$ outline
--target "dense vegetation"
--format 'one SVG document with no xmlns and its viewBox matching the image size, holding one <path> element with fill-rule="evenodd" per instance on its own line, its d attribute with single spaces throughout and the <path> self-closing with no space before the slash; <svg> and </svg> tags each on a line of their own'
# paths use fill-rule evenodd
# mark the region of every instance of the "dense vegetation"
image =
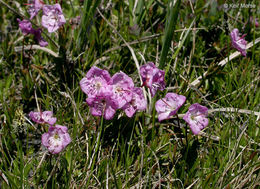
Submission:
<svg viewBox="0 0 260 189">
<path fill-rule="evenodd" d="M 240 1 L 235 3 L 230 1 L 178 0 L 174 1 L 160 0 L 84 0 L 62 0 L 58 1 L 42 0 L 46 4 L 52 5 L 59 3 L 66 21 L 53 32 L 42 26 L 42 10 L 31 20 L 33 29 L 25 35 L 21 30 L 18 20 L 30 19 L 29 9 L 33 2 L 21 1 L 0 0 L 0 42 L 0 188 L 258 188 L 260 181 L 260 142 L 259 138 L 260 108 L 260 98 L 259 27 L 256 20 L 259 15 L 259 1 Z M 81 90 L 80 81 L 93 66 L 108 71 L 111 76 L 121 71 L 131 77 L 135 86 L 144 88 L 147 101 L 147 110 L 136 112 L 132 118 L 127 117 L 123 110 L 117 110 L 112 120 L 108 120 L 92 115 L 86 101 L 87 95 Z M 52 111 L 57 120 L 57 124 L 67 127 L 71 142 L 59 153 L 53 154 L 42 144 L 41 136 L 49 130 L 49 125 L 34 122 L 28 114 L 32 111 Z M 165 72 L 165 89 L 160 91 L 152 98 L 148 89 L 143 87 L 138 68 L 148 62 L 153 62 L 157 67 Z M 194 135 L 182 117 L 193 103 L 198 103 L 208 108 L 209 125 L 198 135 Z M 187 102 L 169 119 L 159 122 L 155 106 L 156 101 L 164 97 L 169 92 L 185 96 Z M 236 27 L 247 42 L 246 56 L 242 56 L 233 46 L 230 36 L 231 31 Z M 43 45 L 41 39 L 49 43 Z M 37 28 L 41 29 L 40 36 Z"/>
</svg>

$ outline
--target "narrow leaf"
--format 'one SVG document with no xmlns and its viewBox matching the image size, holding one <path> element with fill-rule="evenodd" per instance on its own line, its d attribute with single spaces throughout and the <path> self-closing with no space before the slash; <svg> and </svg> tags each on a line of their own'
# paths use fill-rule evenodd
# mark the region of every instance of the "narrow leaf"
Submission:
<svg viewBox="0 0 260 189">
<path fill-rule="evenodd" d="M 172 39 L 175 28 L 177 21 L 180 5 L 181 1 L 179 0 L 177 0 L 176 3 L 167 10 L 171 12 L 167 15 L 169 15 L 167 19 L 167 23 L 164 37 L 163 42 L 162 52 L 160 58 L 159 68 L 164 68 L 168 52 Z M 174 1 L 170 2 L 173 4 Z"/>
</svg>

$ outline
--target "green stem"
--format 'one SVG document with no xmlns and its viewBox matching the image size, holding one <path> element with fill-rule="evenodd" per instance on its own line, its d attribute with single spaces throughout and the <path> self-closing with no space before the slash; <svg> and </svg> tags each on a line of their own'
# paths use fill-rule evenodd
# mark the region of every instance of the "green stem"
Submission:
<svg viewBox="0 0 260 189">
<path fill-rule="evenodd" d="M 88 179 L 87 184 L 84 186 L 88 186 L 88 185 L 90 181 L 90 179 L 93 173 L 94 165 L 95 165 L 98 152 L 100 144 L 101 137 L 103 129 L 103 117 L 104 113 L 101 118 L 100 127 L 100 129 L 98 137 L 96 146 L 94 154 L 95 154 L 91 165 L 91 170 L 90 175 Z"/>
<path fill-rule="evenodd" d="M 181 130 L 180 124 L 180 120 L 178 114 L 176 114 L 177 120 L 178 125 Z M 180 140 L 182 144 L 183 145 L 184 145 L 182 139 Z M 187 134 L 187 129 L 186 132 Z M 187 138 L 187 137 L 186 136 L 186 138 Z M 186 141 L 187 143 L 187 140 Z"/>
</svg>

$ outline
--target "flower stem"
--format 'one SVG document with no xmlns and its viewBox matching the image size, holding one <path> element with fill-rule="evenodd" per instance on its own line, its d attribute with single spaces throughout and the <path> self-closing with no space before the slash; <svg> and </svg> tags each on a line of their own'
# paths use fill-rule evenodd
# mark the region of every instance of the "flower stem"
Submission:
<svg viewBox="0 0 260 189">
<path fill-rule="evenodd" d="M 101 117 L 100 125 L 100 129 L 97 139 L 97 141 L 94 153 L 95 154 L 93 159 L 92 162 L 90 172 L 90 176 L 89 174 L 88 180 L 85 186 L 89 186 L 88 185 L 90 181 L 90 179 L 93 173 L 94 165 L 95 165 L 98 152 L 100 145 L 101 136 L 103 131 L 103 114 Z"/>
<path fill-rule="evenodd" d="M 188 144 L 187 131 L 187 126 L 188 128 L 187 123 L 185 127 L 185 131 L 186 143 L 188 149 Z"/>
<path fill-rule="evenodd" d="M 178 114 L 176 114 L 178 125 L 181 130 L 180 124 L 180 120 Z M 182 139 L 180 140 L 182 144 L 183 145 L 184 145 Z"/>
</svg>

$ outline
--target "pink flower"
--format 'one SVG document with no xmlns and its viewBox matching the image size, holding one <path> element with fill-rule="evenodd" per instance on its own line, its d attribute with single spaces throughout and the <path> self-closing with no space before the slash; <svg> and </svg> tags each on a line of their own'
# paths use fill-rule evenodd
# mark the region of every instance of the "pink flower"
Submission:
<svg viewBox="0 0 260 189">
<path fill-rule="evenodd" d="M 203 129 L 207 126 L 209 122 L 207 118 L 206 118 L 208 114 L 208 108 L 197 103 L 190 105 L 188 112 L 184 115 L 183 119 L 188 123 L 194 135 L 196 135 Z"/>
<path fill-rule="evenodd" d="M 158 117 L 159 121 L 165 120 L 166 119 L 170 119 L 171 116 L 175 115 L 180 107 L 185 103 L 186 99 L 186 97 L 181 95 L 179 95 L 175 93 L 167 93 L 165 97 L 157 101 L 155 105 L 156 110 L 158 114 Z"/>
<path fill-rule="evenodd" d="M 99 116 L 99 117 L 103 115 L 106 120 L 111 120 L 114 116 L 115 113 L 118 108 L 118 102 L 111 98 L 111 93 L 107 93 L 109 94 L 104 94 L 100 96 L 96 96 L 87 98 L 86 101 L 90 108 L 90 111 L 93 116 Z"/>
<path fill-rule="evenodd" d="M 52 111 L 36 112 L 32 112 L 32 110 L 29 114 L 30 118 L 35 122 L 41 124 L 47 123 L 48 124 L 52 125 L 56 123 L 57 118 L 53 117 L 51 116 L 53 116 L 53 112 Z"/>
<path fill-rule="evenodd" d="M 38 41 L 40 46 L 43 47 L 47 46 L 48 44 L 49 43 L 45 41 L 41 35 L 41 29 L 36 29 L 32 28 L 32 25 L 30 21 L 29 20 L 25 20 L 21 21 L 20 19 L 17 19 L 19 23 L 19 27 L 24 35 L 33 34 L 36 40 Z"/>
<path fill-rule="evenodd" d="M 55 127 L 51 126 L 49 128 L 48 132 L 43 134 L 41 139 L 42 141 L 43 146 L 45 146 L 51 154 L 56 154 L 62 151 L 71 141 L 70 135 L 68 134 L 68 130 L 66 126 L 56 125 Z"/>
<path fill-rule="evenodd" d="M 147 105 L 146 98 L 145 100 L 143 92 L 141 88 L 135 87 L 132 91 L 133 94 L 132 99 L 131 101 L 124 105 L 122 109 L 123 109 L 128 117 L 132 117 L 137 110 L 145 110 Z"/>
<path fill-rule="evenodd" d="M 161 70 L 160 70 L 153 76 L 152 83 L 152 88 L 151 86 L 150 90 L 152 97 L 156 94 L 157 90 L 159 90 L 163 91 L 165 88 L 165 84 L 164 80 L 165 72 Z"/>
<path fill-rule="evenodd" d="M 28 20 L 22 20 L 22 21 L 19 19 L 16 20 L 19 22 L 19 27 L 24 35 L 28 35 L 28 34 L 32 33 L 32 25 L 30 21 Z"/>
<path fill-rule="evenodd" d="M 41 29 L 32 29 L 32 34 L 34 34 L 35 38 L 39 43 L 40 46 L 43 47 L 47 46 L 48 44 L 48 42 L 44 40 L 44 39 L 41 34 L 42 30 L 41 32 Z"/>
<path fill-rule="evenodd" d="M 49 33 L 55 32 L 57 30 L 64 24 L 66 23 L 65 17 L 64 16 L 62 12 L 61 6 L 58 4 L 54 4 L 56 5 L 44 5 L 43 8 L 42 25 L 43 27 L 47 28 Z"/>
<path fill-rule="evenodd" d="M 143 83 L 143 85 L 148 87 L 150 90 L 152 97 L 154 96 L 157 90 L 164 90 L 165 86 L 165 82 L 164 79 L 165 73 L 164 71 L 159 69 L 155 66 L 153 62 L 148 62 L 148 63 L 140 67 L 140 72 Z"/>
<path fill-rule="evenodd" d="M 113 99 L 118 102 L 118 108 L 122 108 L 124 105 L 132 100 L 132 89 L 134 88 L 134 84 L 132 79 L 123 72 L 121 70 L 120 72 L 113 75 L 111 82 L 112 87 L 112 91 Z"/>
<path fill-rule="evenodd" d="M 111 82 L 111 78 L 109 73 L 105 70 L 103 70 L 94 66 L 88 71 L 86 75 L 80 82 L 80 86 L 82 91 L 90 97 L 94 97 L 98 95 L 102 95 L 108 91 L 112 92 L 111 91 L 111 89 L 109 87 L 109 83 Z"/>
<path fill-rule="evenodd" d="M 238 50 L 243 56 L 246 56 L 246 47 L 247 43 L 245 39 L 244 40 L 245 35 L 244 35 L 240 37 L 239 31 L 236 27 L 235 30 L 234 28 L 230 35 L 231 36 L 232 46 Z"/>
<path fill-rule="evenodd" d="M 38 14 L 38 13 L 42 8 L 44 4 L 41 0 L 34 0 L 33 4 L 32 5 L 29 9 L 29 11 L 28 11 L 30 15 L 30 19 L 31 19 Z"/>
</svg>

